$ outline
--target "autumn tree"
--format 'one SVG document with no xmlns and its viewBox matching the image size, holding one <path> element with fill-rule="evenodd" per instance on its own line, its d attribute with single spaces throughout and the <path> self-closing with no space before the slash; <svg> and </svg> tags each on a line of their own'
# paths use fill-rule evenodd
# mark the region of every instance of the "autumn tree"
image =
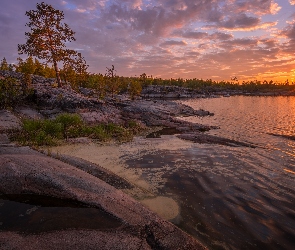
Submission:
<svg viewBox="0 0 295 250">
<path fill-rule="evenodd" d="M 59 71 L 58 62 L 63 62 L 65 58 L 76 54 L 76 51 L 68 49 L 66 49 L 65 43 L 68 42 L 75 41 L 74 34 L 76 33 L 72 31 L 68 25 L 61 22 L 64 18 L 64 14 L 62 11 L 54 9 L 52 6 L 43 2 L 36 5 L 37 10 L 31 10 L 26 12 L 26 16 L 28 16 L 30 21 L 26 24 L 32 31 L 24 33 L 27 39 L 25 44 L 18 44 L 18 50 L 20 54 L 27 54 L 30 56 L 34 56 L 40 59 L 44 60 L 48 63 L 52 63 L 54 67 L 56 75 L 57 82 L 59 87 L 62 87 Z"/>
</svg>

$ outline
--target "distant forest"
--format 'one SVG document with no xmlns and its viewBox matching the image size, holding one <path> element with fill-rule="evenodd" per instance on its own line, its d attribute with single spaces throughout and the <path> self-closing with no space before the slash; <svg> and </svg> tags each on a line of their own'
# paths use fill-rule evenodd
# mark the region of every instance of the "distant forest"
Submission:
<svg viewBox="0 0 295 250">
<path fill-rule="evenodd" d="M 195 78 L 191 79 L 185 79 L 181 78 L 173 79 L 165 79 L 149 76 L 144 73 L 139 76 L 129 77 L 118 76 L 113 65 L 109 68 L 107 66 L 105 74 L 97 74 L 89 73 L 83 62 L 84 67 L 81 68 L 68 66 L 61 68 L 59 73 L 63 84 L 71 85 L 73 89 L 78 90 L 81 88 L 90 88 L 96 90 L 102 98 L 108 94 L 115 94 L 128 92 L 133 97 L 139 95 L 144 87 L 151 85 L 172 86 L 176 86 L 188 88 L 195 90 L 215 92 L 213 91 L 240 90 L 252 92 L 261 91 L 282 91 L 295 90 L 295 83 L 287 81 L 282 83 L 273 81 L 260 81 L 256 80 L 239 82 L 237 78 L 234 78 L 230 81 L 214 81 L 211 79 L 199 79 Z M 18 58 L 16 64 L 9 64 L 4 57 L 0 64 L 0 70 L 4 70 L 20 72 L 28 76 L 28 80 L 30 75 L 38 75 L 47 78 L 55 78 L 56 74 L 55 69 L 51 66 L 42 63 L 37 59 L 29 57 L 25 60 Z"/>
</svg>

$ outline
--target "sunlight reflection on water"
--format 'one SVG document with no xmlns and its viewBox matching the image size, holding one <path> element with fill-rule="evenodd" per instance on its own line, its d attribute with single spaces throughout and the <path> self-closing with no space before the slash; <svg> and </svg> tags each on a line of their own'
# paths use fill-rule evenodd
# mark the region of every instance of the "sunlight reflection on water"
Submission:
<svg viewBox="0 0 295 250">
<path fill-rule="evenodd" d="M 255 143 L 288 152 L 292 154 L 295 148 L 295 141 L 282 139 L 269 134 L 288 135 L 295 135 L 295 97 L 256 97 L 235 96 L 228 98 L 194 99 L 181 102 L 197 109 L 204 109 L 214 113 L 216 115 L 209 117 L 187 117 L 182 119 L 194 122 L 217 126 L 219 126 L 220 130 L 213 130 L 209 132 L 212 134 L 223 136 L 228 138 L 247 141 Z"/>
<path fill-rule="evenodd" d="M 218 145 L 194 144 L 190 147 L 177 149 L 175 145 L 170 149 L 157 149 L 156 139 L 149 139 L 149 143 L 155 143 L 155 151 L 143 151 L 139 148 L 140 157 L 136 154 L 126 154 L 122 158 L 130 169 L 140 169 L 142 178 L 152 185 L 159 195 L 172 197 L 180 206 L 180 216 L 173 221 L 177 225 L 192 235 L 206 243 L 210 249 L 292 249 L 295 244 L 295 190 L 294 186 L 295 170 L 295 141 L 279 136 L 275 136 L 270 134 L 289 135 L 295 135 L 295 97 L 249 97 L 238 96 L 227 98 L 205 99 L 198 99 L 182 101 L 196 109 L 204 109 L 216 114 L 210 117 L 189 117 L 181 118 L 189 121 L 221 127 L 217 130 L 212 130 L 208 133 L 236 140 L 258 144 L 259 148 L 231 147 Z M 167 136 L 162 140 L 171 141 L 174 136 Z"/>
</svg>

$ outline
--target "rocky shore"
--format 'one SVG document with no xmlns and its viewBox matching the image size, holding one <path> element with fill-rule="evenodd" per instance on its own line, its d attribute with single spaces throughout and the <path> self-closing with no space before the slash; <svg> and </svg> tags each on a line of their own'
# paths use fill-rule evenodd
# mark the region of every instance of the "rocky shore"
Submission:
<svg viewBox="0 0 295 250">
<path fill-rule="evenodd" d="M 8 136 L 9 132 L 21 129 L 21 118 L 28 118 L 36 119 L 45 118 L 51 118 L 61 113 L 67 112 L 80 114 L 86 123 L 106 123 L 111 122 L 123 124 L 131 119 L 141 122 L 143 126 L 161 126 L 186 127 L 190 130 L 210 129 L 201 125 L 193 125 L 179 120 L 174 116 L 182 114 L 186 115 L 199 113 L 186 106 L 172 102 L 157 104 L 153 101 L 142 100 L 137 102 L 132 102 L 124 97 L 109 98 L 104 101 L 78 93 L 67 86 L 60 88 L 52 88 L 52 82 L 39 78 L 33 83 L 35 103 L 19 106 L 12 110 L 0 110 L 0 207 L 3 211 L 0 215 L 0 249 L 7 249 L 207 249 L 202 244 L 169 222 L 161 218 L 121 191 L 134 188 L 132 184 L 113 173 L 97 165 L 78 158 L 56 155 L 55 158 L 34 150 L 28 147 L 22 147 L 10 142 Z M 91 219 L 106 222 L 90 228 L 88 224 L 84 225 L 83 221 L 75 222 L 75 226 L 67 225 L 68 221 L 64 221 L 63 230 L 60 229 L 60 222 L 45 222 L 52 219 L 43 219 L 42 205 L 33 206 L 10 221 L 6 221 L 6 213 L 19 210 L 22 205 L 18 205 L 16 197 L 34 197 L 34 205 L 37 200 L 56 199 L 63 201 L 69 201 L 81 204 L 81 209 L 93 208 L 97 215 Z M 19 220 L 19 216 L 28 222 L 23 228 L 19 228 L 14 220 Z M 199 111 L 201 115 L 209 115 L 204 111 Z M 38 231 L 33 230 L 37 221 Z M 30 199 L 21 203 L 30 203 Z"/>
<path fill-rule="evenodd" d="M 54 80 L 40 77 L 33 77 L 34 97 L 32 102 L 16 107 L 12 110 L 0 110 L 0 196 L 2 207 L 17 195 L 34 195 L 38 197 L 52 197 L 57 199 L 78 202 L 84 206 L 94 208 L 100 211 L 100 217 L 111 222 L 106 228 L 84 228 L 74 229 L 70 226 L 64 230 L 57 229 L 31 234 L 23 233 L 21 229 L 1 229 L 5 226 L 0 220 L 0 249 L 7 249 L 152 249 L 206 249 L 201 243 L 191 237 L 169 222 L 164 220 L 121 191 L 136 188 L 133 184 L 108 170 L 79 158 L 38 152 L 28 147 L 21 147 L 11 143 L 8 136 L 10 132 L 21 129 L 21 118 L 41 119 L 46 118 L 54 118 L 59 114 L 67 112 L 79 114 L 85 122 L 89 124 L 110 123 L 125 124 L 132 120 L 144 127 L 169 129 L 181 139 L 199 143 L 211 143 L 232 146 L 252 147 L 244 143 L 208 135 L 203 132 L 218 128 L 184 121 L 178 117 L 185 116 L 202 116 L 215 115 L 208 111 L 202 110 L 195 110 L 188 106 L 171 100 L 164 100 L 162 96 L 155 96 L 157 86 L 150 90 L 144 90 L 141 97 L 135 100 L 130 100 L 126 95 L 118 95 L 100 100 L 91 90 L 83 89 L 78 92 L 67 86 L 60 88 L 53 87 Z M 182 98 L 194 96 L 190 90 L 171 87 L 170 91 L 165 88 L 166 98 Z M 13 72 L 13 76 L 20 80 L 23 75 Z M 79 138 L 74 142 L 81 141 L 87 142 L 88 138 Z M 1 77 L 8 77 L 7 73 L 0 72 Z M 173 90 L 177 95 L 172 96 Z"/>
</svg>

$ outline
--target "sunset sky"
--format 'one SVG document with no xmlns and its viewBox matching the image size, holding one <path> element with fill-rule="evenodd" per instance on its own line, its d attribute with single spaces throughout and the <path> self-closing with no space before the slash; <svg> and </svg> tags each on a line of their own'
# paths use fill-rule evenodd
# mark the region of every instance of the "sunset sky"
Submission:
<svg viewBox="0 0 295 250">
<path fill-rule="evenodd" d="M 69 48 L 79 50 L 85 58 L 92 73 L 105 73 L 106 68 L 114 64 L 118 75 L 129 76 L 139 75 L 143 73 L 156 77 L 169 78 L 198 78 L 218 80 L 228 80 L 234 76 L 241 80 L 261 79 L 284 81 L 288 79 L 295 82 L 295 0 L 82 0 L 49 0 L 43 1 L 64 12 L 66 22 L 75 32 L 76 42 L 68 43 Z M 29 31 L 25 24 L 28 20 L 25 11 L 36 8 L 37 0 L 0 0 L 0 30 L 1 34 L 0 51 L 0 59 L 5 57 L 9 63 L 14 63 L 19 56 L 17 52 L 17 44 L 25 42 L 25 31 Z"/>
</svg>

